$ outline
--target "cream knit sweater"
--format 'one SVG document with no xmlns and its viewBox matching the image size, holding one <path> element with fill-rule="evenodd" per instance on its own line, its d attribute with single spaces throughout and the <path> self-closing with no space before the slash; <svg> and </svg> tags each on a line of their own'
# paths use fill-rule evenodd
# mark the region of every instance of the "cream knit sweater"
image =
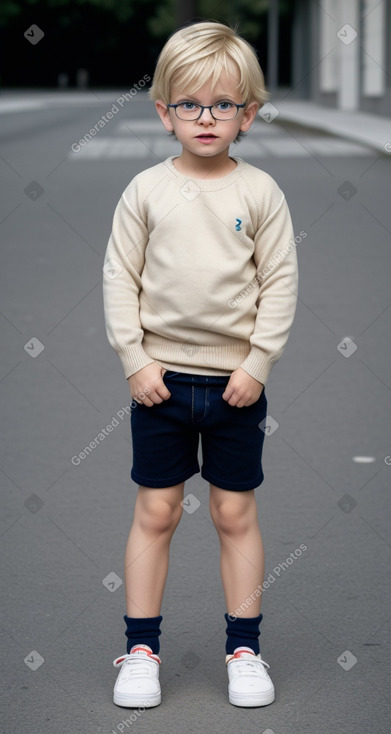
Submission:
<svg viewBox="0 0 391 734">
<path fill-rule="evenodd" d="M 289 210 L 282 191 L 268 174 L 236 157 L 237 168 L 226 176 L 216 179 L 191 179 L 176 170 L 171 158 L 136 175 L 124 191 L 114 213 L 113 225 L 105 256 L 103 286 L 105 322 L 109 343 L 119 355 L 126 378 L 154 361 L 168 370 L 207 375 L 228 375 L 239 366 L 264 385 L 272 367 L 282 355 L 295 314 L 298 280 L 296 249 Z"/>
</svg>

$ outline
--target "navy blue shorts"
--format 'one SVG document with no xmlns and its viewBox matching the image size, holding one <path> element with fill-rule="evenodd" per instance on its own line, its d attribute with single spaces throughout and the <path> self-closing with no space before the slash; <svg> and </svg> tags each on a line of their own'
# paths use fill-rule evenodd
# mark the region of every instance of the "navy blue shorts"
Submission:
<svg viewBox="0 0 391 734">
<path fill-rule="evenodd" d="M 149 407 L 139 403 L 132 409 L 130 418 L 132 431 L 133 459 L 131 478 L 140 485 L 152 488 L 165 488 L 181 483 L 200 471 L 198 459 L 199 437 L 201 433 L 203 463 L 201 469 L 201 475 L 205 480 L 222 489 L 238 491 L 254 489 L 261 484 L 264 478 L 262 467 L 262 455 L 264 432 L 258 425 L 267 416 L 267 401 L 264 388 L 258 401 L 249 406 L 240 407 L 231 406 L 222 397 L 230 376 L 210 376 L 181 373 L 167 370 L 162 377 L 171 394 L 169 399 Z"/>
</svg>

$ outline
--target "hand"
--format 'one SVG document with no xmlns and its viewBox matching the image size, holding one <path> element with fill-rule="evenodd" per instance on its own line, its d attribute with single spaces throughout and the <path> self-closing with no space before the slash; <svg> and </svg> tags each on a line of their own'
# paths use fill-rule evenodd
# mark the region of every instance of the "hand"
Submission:
<svg viewBox="0 0 391 734">
<path fill-rule="evenodd" d="M 241 407 L 248 407 L 258 400 L 262 392 L 264 385 L 247 373 L 246 371 L 239 367 L 231 374 L 230 378 L 222 397 L 225 400 L 232 406 Z"/>
<path fill-rule="evenodd" d="M 162 378 L 167 370 L 161 367 L 158 363 L 154 362 L 146 366 L 127 378 L 129 383 L 131 395 L 137 403 L 141 403 L 148 407 L 152 406 L 170 398 L 171 394 L 165 385 Z"/>
</svg>

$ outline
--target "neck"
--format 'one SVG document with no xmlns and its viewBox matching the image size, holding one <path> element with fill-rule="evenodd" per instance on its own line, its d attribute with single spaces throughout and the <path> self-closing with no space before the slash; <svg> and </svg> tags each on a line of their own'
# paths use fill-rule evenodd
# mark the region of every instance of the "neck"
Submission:
<svg viewBox="0 0 391 734">
<path fill-rule="evenodd" d="M 174 166 L 179 172 L 196 178 L 211 179 L 220 178 L 230 173 L 236 168 L 237 164 L 233 159 L 229 157 L 229 148 L 215 156 L 209 157 L 203 157 L 195 155 L 183 148 L 181 155 L 174 159 Z"/>
</svg>

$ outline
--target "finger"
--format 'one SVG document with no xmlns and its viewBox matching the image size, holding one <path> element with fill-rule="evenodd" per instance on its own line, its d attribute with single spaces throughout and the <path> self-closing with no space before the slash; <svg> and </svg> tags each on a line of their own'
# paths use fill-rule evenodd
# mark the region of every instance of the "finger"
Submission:
<svg viewBox="0 0 391 734">
<path fill-rule="evenodd" d="M 231 397 L 228 401 L 228 404 L 232 406 L 233 407 L 237 406 L 239 399 L 238 397 L 234 392 Z"/>
<path fill-rule="evenodd" d="M 163 402 L 163 398 L 161 398 L 157 392 L 153 392 L 155 393 L 150 394 L 149 397 L 152 401 L 155 404 L 159 404 Z"/>
<path fill-rule="evenodd" d="M 230 399 L 234 393 L 234 389 L 232 387 L 228 387 L 228 384 L 222 396 L 224 400 L 228 401 L 229 403 Z"/>
<path fill-rule="evenodd" d="M 140 400 L 141 404 L 145 405 L 147 407 L 152 407 L 153 405 L 162 403 L 164 399 L 168 399 L 166 398 L 161 398 L 157 391 L 154 391 L 147 394 L 145 393 L 143 398 Z M 169 393 L 167 397 L 170 397 L 171 393 Z"/>
<path fill-rule="evenodd" d="M 155 393 L 161 400 L 159 402 L 162 400 L 166 400 L 171 396 L 171 392 L 169 391 L 167 387 L 162 380 L 160 384 L 155 388 Z"/>
<path fill-rule="evenodd" d="M 148 400 L 146 393 L 143 391 L 140 392 L 135 394 L 137 395 L 133 397 L 133 399 L 136 403 L 140 405 L 144 404 L 145 401 Z"/>
<path fill-rule="evenodd" d="M 171 396 L 170 392 L 162 382 L 162 385 L 152 390 L 145 391 L 145 396 L 152 400 L 152 402 L 156 403 L 160 403 L 167 399 Z"/>
<path fill-rule="evenodd" d="M 146 396 L 141 403 L 147 407 L 151 407 L 154 405 L 154 401 L 151 400 L 149 396 Z"/>
<path fill-rule="evenodd" d="M 171 393 L 166 386 L 163 380 L 163 374 L 157 378 L 153 382 L 154 389 L 152 393 L 154 397 L 155 402 L 160 402 L 163 400 L 166 400 L 171 396 Z M 160 400 L 156 400 L 156 396 L 162 399 Z M 161 368 L 165 373 L 168 370 Z"/>
</svg>

